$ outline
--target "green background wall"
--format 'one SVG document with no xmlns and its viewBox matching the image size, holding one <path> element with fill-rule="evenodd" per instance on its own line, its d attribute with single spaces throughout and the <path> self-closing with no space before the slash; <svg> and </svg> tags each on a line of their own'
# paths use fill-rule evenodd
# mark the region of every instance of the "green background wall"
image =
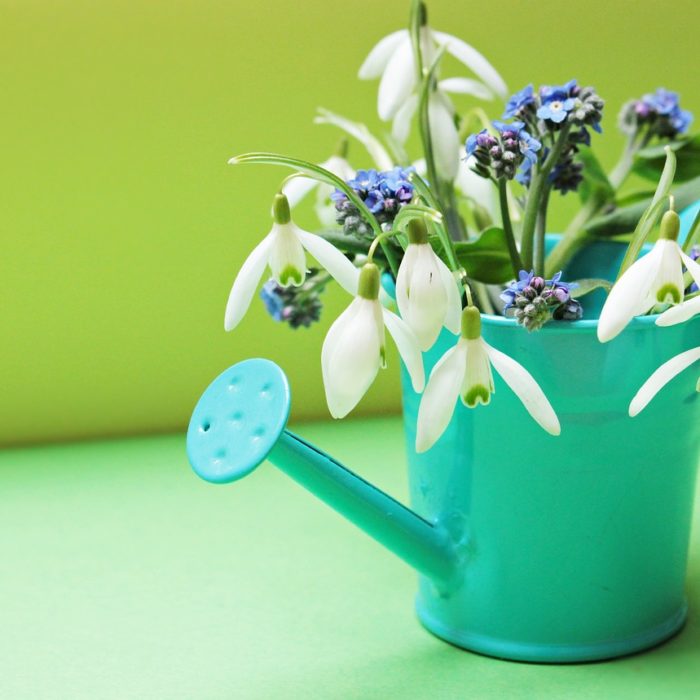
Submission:
<svg viewBox="0 0 700 700">
<path fill-rule="evenodd" d="M 334 129 L 310 124 L 316 106 L 322 105 L 379 127 L 375 112 L 376 83 L 361 83 L 354 78 L 364 56 L 377 39 L 406 22 L 408 2 L 327 2 L 136 0 L 0 0 L 0 85 L 2 103 L 0 209 L 2 245 L 0 259 L 0 443 L 182 428 L 199 393 L 212 377 L 234 361 L 258 354 L 280 361 L 291 377 L 297 418 L 326 415 L 320 378 L 320 348 L 326 328 L 347 301 L 341 293 L 330 295 L 321 325 L 294 333 L 268 319 L 258 303 L 233 335 L 223 332 L 223 310 L 232 279 L 249 250 L 268 229 L 270 197 L 283 173 L 272 169 L 226 166 L 228 156 L 251 149 L 277 150 L 317 160 L 325 158 L 338 138 Z M 700 22 L 700 3 L 682 0 L 669 5 L 653 0 L 612 0 L 475 3 L 434 0 L 429 3 L 433 26 L 460 35 L 488 54 L 513 90 L 529 82 L 562 82 L 571 77 L 595 85 L 608 102 L 602 158 L 610 166 L 622 141 L 613 125 L 621 102 L 662 84 L 682 92 L 684 106 L 699 114 L 697 28 Z M 394 360 L 357 410 L 366 413 L 399 410 L 397 367 Z M 555 209 L 554 228 L 576 204 L 575 195 Z M 361 168 L 360 149 L 353 150 L 350 159 Z"/>
</svg>

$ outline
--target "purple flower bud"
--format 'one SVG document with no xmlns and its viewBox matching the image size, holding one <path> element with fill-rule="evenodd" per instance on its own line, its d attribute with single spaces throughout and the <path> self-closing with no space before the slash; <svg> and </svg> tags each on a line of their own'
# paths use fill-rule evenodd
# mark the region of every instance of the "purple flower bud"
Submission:
<svg viewBox="0 0 700 700">
<path fill-rule="evenodd" d="M 530 282 L 530 286 L 537 292 L 543 291 L 545 285 L 545 281 L 542 277 L 534 276 Z"/>
</svg>

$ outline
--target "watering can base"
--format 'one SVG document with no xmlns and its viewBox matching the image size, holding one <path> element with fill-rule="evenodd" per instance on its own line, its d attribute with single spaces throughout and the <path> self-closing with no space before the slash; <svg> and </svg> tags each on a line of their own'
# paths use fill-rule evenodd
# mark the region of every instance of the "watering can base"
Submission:
<svg viewBox="0 0 700 700">
<path fill-rule="evenodd" d="M 684 627 L 688 614 L 687 601 L 670 617 L 657 626 L 632 637 L 584 644 L 532 644 L 497 638 L 470 632 L 452 626 L 428 613 L 419 600 L 416 604 L 416 612 L 419 620 L 425 629 L 440 639 L 465 650 L 504 660 L 538 663 L 561 664 L 601 661 L 634 654 L 653 648 L 675 636 Z"/>
</svg>

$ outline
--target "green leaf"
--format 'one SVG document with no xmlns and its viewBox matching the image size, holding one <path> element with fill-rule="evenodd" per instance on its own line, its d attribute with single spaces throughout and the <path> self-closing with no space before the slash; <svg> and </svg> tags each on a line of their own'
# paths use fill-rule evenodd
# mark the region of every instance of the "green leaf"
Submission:
<svg viewBox="0 0 700 700">
<path fill-rule="evenodd" d="M 641 150 L 636 154 L 632 172 L 648 179 L 657 180 L 665 162 L 665 154 L 664 149 L 667 147 L 674 151 L 677 159 L 677 165 L 675 178 L 676 182 L 684 182 L 700 176 L 700 134 L 684 140 L 674 141 L 667 144 L 650 147 Z"/>
<path fill-rule="evenodd" d="M 663 208 L 667 206 L 666 200 L 673 182 L 677 161 L 674 151 L 668 146 L 664 149 L 666 154 L 666 161 L 655 193 L 649 206 L 645 211 L 637 224 L 622 262 L 618 275 L 618 279 L 637 259 L 641 250 L 656 222 Z"/>
<path fill-rule="evenodd" d="M 510 257 L 508 251 L 505 234 L 502 228 L 493 226 L 485 230 L 475 240 L 455 243 L 455 250 L 459 262 L 465 269 L 470 278 L 487 284 L 498 284 L 506 282 L 513 278 L 513 274 Z"/>
<path fill-rule="evenodd" d="M 685 239 L 683 246 L 683 250 L 687 253 L 700 238 L 700 210 L 698 210 Z"/>
<path fill-rule="evenodd" d="M 607 280 L 592 278 L 585 279 L 580 279 L 575 281 L 578 286 L 570 292 L 572 296 L 577 299 L 599 288 L 603 288 L 609 292 L 612 287 L 612 283 Z"/>
<path fill-rule="evenodd" d="M 638 190 L 616 197 L 615 203 L 617 207 L 623 207 L 640 202 L 646 201 L 648 205 L 656 191 L 653 189 L 645 189 L 643 190 Z"/>
<path fill-rule="evenodd" d="M 649 198 L 637 203 L 616 209 L 612 212 L 594 218 L 586 224 L 585 229 L 589 235 L 600 237 L 610 237 L 629 233 L 634 230 L 641 217 L 651 204 L 653 198 Z M 676 209 L 680 211 L 700 199 L 700 177 L 699 177 L 672 188 L 670 192 L 675 198 Z"/>
<path fill-rule="evenodd" d="M 615 191 L 598 160 L 590 147 L 583 145 L 579 147 L 579 152 L 576 158 L 584 165 L 583 174 L 583 181 L 579 188 L 579 193 L 582 203 L 586 203 L 591 197 L 595 197 L 602 203 L 614 200 Z"/>
</svg>

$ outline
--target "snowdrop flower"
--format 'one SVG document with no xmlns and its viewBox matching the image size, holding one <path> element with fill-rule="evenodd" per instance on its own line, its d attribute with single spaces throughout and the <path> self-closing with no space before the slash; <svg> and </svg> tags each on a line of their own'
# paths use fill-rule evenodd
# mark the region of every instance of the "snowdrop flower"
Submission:
<svg viewBox="0 0 700 700">
<path fill-rule="evenodd" d="M 358 77 L 365 80 L 381 78 L 378 96 L 378 112 L 381 119 L 386 121 L 392 119 L 416 90 L 418 83 L 417 73 L 409 31 L 404 28 L 381 39 L 370 52 L 359 70 Z M 430 29 L 424 19 L 421 34 L 421 50 L 424 64 L 429 67 L 439 48 L 445 46 L 445 50 L 474 73 L 478 80 L 460 78 L 443 81 L 441 90 L 470 94 L 489 100 L 495 95 L 505 98 L 507 94 L 507 87 L 499 74 L 483 55 L 471 46 L 455 36 Z"/>
<path fill-rule="evenodd" d="M 676 376 L 692 364 L 700 359 L 700 346 L 679 354 L 660 366 L 647 380 L 639 390 L 631 402 L 629 408 L 629 415 L 633 417 L 639 414 L 662 388 Z M 696 390 L 700 393 L 700 377 L 696 385 Z"/>
<path fill-rule="evenodd" d="M 241 321 L 247 310 L 265 269 L 269 265 L 273 277 L 280 286 L 300 285 L 304 282 L 306 271 L 305 249 L 315 258 L 345 290 L 355 295 L 358 279 L 358 270 L 341 252 L 321 237 L 302 230 L 291 221 L 289 203 L 285 194 L 276 194 L 273 204 L 273 225 L 271 231 L 254 249 L 244 263 L 235 280 L 229 296 L 225 316 L 225 330 L 230 331 Z"/>
<path fill-rule="evenodd" d="M 428 28 L 424 5 L 420 40 L 423 63 L 426 67 L 431 65 L 441 46 L 474 73 L 477 79 L 453 78 L 440 81 L 430 96 L 428 108 L 437 167 L 444 178 L 450 180 L 456 176 L 459 164 L 455 146 L 460 141 L 454 121 L 454 108 L 446 93 L 470 94 L 481 99 L 493 99 L 494 95 L 505 97 L 508 90 L 502 78 L 484 56 L 471 46 L 454 36 Z M 395 138 L 403 144 L 408 136 L 411 119 L 419 104 L 418 88 L 419 82 L 409 30 L 400 30 L 381 39 L 370 52 L 359 70 L 359 79 L 372 79 L 381 78 L 378 93 L 378 114 L 383 121 L 393 120 L 392 132 Z"/>
<path fill-rule="evenodd" d="M 464 405 L 472 408 L 480 404 L 488 404 L 494 390 L 492 365 L 516 395 L 536 422 L 551 435 L 560 435 L 560 424 L 554 410 L 539 386 L 528 372 L 518 363 L 503 353 L 488 345 L 481 336 L 481 322 L 478 310 L 471 306 L 462 311 L 461 336 L 456 345 L 445 353 L 432 370 L 419 407 L 417 426 L 416 452 L 425 452 L 439 439 L 452 418 L 458 396 Z"/>
<path fill-rule="evenodd" d="M 389 331 L 395 342 L 411 378 L 414 391 L 422 391 L 425 381 L 421 354 L 413 332 L 402 320 L 379 303 L 380 278 L 377 266 L 370 262 L 361 269 L 356 297 L 332 325 L 323 343 L 321 358 L 323 378 L 327 402 L 331 415 L 335 418 L 343 418 L 356 406 L 374 380 L 380 367 L 385 367 L 385 329 Z"/>
<path fill-rule="evenodd" d="M 428 241 L 428 233 L 425 222 L 420 219 L 412 219 L 408 226 L 408 237 L 409 243 L 399 268 L 396 283 L 396 300 L 402 318 L 415 334 L 421 350 L 426 351 L 434 344 L 444 324 L 454 334 L 459 334 L 461 313 L 461 297 L 457 283 L 451 272 L 435 253 Z"/>
<path fill-rule="evenodd" d="M 683 265 L 688 269 L 695 280 L 700 280 L 700 266 L 683 252 L 677 241 L 680 224 L 679 216 L 671 210 L 666 212 L 662 218 L 659 238 L 650 252 L 631 265 L 614 285 L 606 301 L 601 313 L 598 326 L 598 339 L 602 342 L 606 342 L 617 336 L 627 325 L 634 316 L 646 314 L 656 305 L 661 303 L 680 304 L 684 294 Z M 676 315 L 666 316 L 665 321 L 678 322 L 673 320 Z M 687 306 L 683 312 L 677 312 L 677 317 L 684 317 Z"/>
</svg>

